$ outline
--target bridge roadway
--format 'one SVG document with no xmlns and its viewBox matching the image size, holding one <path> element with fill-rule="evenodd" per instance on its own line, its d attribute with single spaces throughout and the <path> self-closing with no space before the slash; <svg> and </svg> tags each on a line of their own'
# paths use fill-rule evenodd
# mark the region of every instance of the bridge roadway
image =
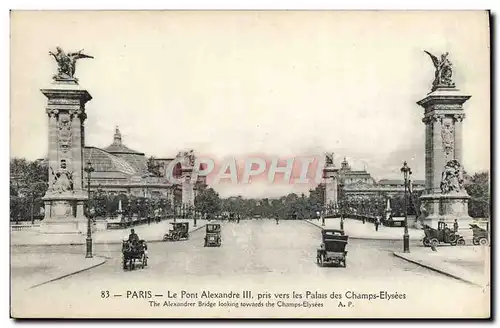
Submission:
<svg viewBox="0 0 500 328">
<path fill-rule="evenodd" d="M 354 300 L 352 309 L 338 309 L 338 303 L 325 303 L 318 315 L 360 316 L 435 315 L 459 316 L 477 312 L 481 302 L 481 289 L 464 283 L 394 257 L 392 252 L 402 249 L 401 241 L 363 240 L 350 240 L 348 245 L 347 268 L 316 266 L 316 250 L 320 243 L 320 229 L 302 221 L 280 221 L 279 226 L 272 220 L 243 220 L 239 223 L 225 223 L 222 227 L 222 247 L 203 248 L 204 229 L 194 232 L 188 241 L 157 243 L 150 243 L 148 268 L 126 271 L 121 268 L 121 245 L 95 245 L 95 253 L 109 258 L 105 265 L 36 288 L 18 296 L 18 304 L 32 313 L 85 316 L 93 315 L 119 316 L 124 313 L 130 316 L 152 315 L 157 316 L 210 316 L 214 313 L 205 308 L 188 309 L 180 308 L 164 308 L 160 311 L 150 306 L 148 300 L 126 299 L 127 291 L 151 291 L 153 298 L 163 304 L 169 291 L 180 293 L 182 289 L 192 293 L 207 290 L 217 292 L 251 290 L 254 297 L 267 292 L 304 293 L 308 290 L 313 292 L 342 294 L 345 301 L 345 292 L 365 293 L 394 292 L 405 295 L 406 300 L 392 301 L 381 301 Z M 15 251 L 41 252 L 81 253 L 84 261 L 84 250 L 83 246 L 35 247 L 23 248 Z M 296 315 L 310 316 L 313 312 L 302 309 L 279 308 L 285 316 Z M 216 315 L 249 316 L 248 312 L 237 312 L 242 309 L 224 309 L 219 310 Z M 260 309 L 259 315 L 276 314 L 276 309 Z M 101 298 L 101 291 L 109 291 L 110 297 Z M 412 242 L 411 247 L 420 247 L 417 242 Z"/>
</svg>

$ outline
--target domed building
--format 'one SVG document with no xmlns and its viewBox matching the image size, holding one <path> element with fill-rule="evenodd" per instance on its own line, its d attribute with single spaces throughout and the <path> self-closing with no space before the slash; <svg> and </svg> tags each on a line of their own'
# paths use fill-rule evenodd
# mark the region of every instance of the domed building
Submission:
<svg viewBox="0 0 500 328">
<path fill-rule="evenodd" d="M 102 149 L 95 147 L 86 146 L 83 151 L 84 165 L 90 161 L 94 170 L 91 174 L 90 186 L 92 191 L 99 189 L 110 195 L 124 194 L 129 196 L 153 198 L 154 199 L 167 199 L 172 206 L 181 202 L 182 186 L 178 183 L 174 183 L 165 178 L 163 173 L 168 164 L 176 158 L 146 158 L 145 153 L 129 149 L 123 142 L 120 130 L 116 127 L 112 143 L 108 146 Z M 180 178 L 180 163 L 174 169 L 174 177 Z M 200 180 L 195 189 L 199 189 L 205 186 L 203 180 Z M 87 189 L 87 178 L 85 172 L 84 183 L 84 188 Z M 152 170 L 151 167 L 156 167 L 156 170 Z"/>
</svg>

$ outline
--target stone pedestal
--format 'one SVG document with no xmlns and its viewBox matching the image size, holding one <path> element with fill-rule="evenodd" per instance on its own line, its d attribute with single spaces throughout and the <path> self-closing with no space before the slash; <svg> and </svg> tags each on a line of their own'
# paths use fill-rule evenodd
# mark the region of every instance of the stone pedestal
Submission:
<svg viewBox="0 0 500 328">
<path fill-rule="evenodd" d="M 87 229 L 87 220 L 84 214 L 84 204 L 88 197 L 87 192 L 82 189 L 83 167 L 84 130 L 84 122 L 86 118 L 85 105 L 91 98 L 90 94 L 81 88 L 75 80 L 57 81 L 48 88 L 40 90 L 49 99 L 45 110 L 48 115 L 49 139 L 48 146 L 49 186 L 46 194 L 43 198 L 45 206 L 45 217 L 41 224 L 40 230 L 45 233 L 85 233 Z"/>
<path fill-rule="evenodd" d="M 454 190 L 450 191 L 443 190 L 442 183 L 448 183 L 446 169 L 452 161 L 459 164 L 462 171 L 462 125 L 465 117 L 463 104 L 471 97 L 462 93 L 457 88 L 439 87 L 417 103 L 425 109 L 423 121 L 426 127 L 425 158 L 426 175 L 424 192 L 421 198 L 421 213 L 420 222 L 433 226 L 437 226 L 437 221 L 470 220 L 468 213 L 468 201 L 469 197 L 463 187 L 463 181 L 459 182 L 461 178 L 453 178 Z"/>
<path fill-rule="evenodd" d="M 58 234 L 63 233 L 86 233 L 87 229 L 87 218 L 84 216 L 83 211 L 84 201 L 88 200 L 84 194 L 77 195 L 69 193 L 67 194 L 61 194 L 57 195 L 53 194 L 48 194 L 44 197 L 45 209 L 45 217 L 40 226 L 40 231 L 44 233 L 54 233 Z"/>
<path fill-rule="evenodd" d="M 422 195 L 421 200 L 425 214 L 420 219 L 421 224 L 426 224 L 432 227 L 436 227 L 438 221 L 452 222 L 456 219 L 462 221 L 470 221 L 471 219 L 468 213 L 468 200 L 471 197 L 464 193 L 458 194 L 434 194 Z"/>
</svg>

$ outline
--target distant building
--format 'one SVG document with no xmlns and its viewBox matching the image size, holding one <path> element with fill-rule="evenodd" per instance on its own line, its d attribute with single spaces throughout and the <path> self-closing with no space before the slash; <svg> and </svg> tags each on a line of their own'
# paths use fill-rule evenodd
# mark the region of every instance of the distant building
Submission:
<svg viewBox="0 0 500 328">
<path fill-rule="evenodd" d="M 395 195 L 404 193 L 404 180 L 384 179 L 377 182 L 367 170 L 353 170 L 345 157 L 338 172 L 339 178 L 339 195 L 345 194 L 349 198 L 363 196 L 372 196 L 376 195 L 380 196 L 384 195 L 389 197 Z M 418 192 L 424 190 L 425 184 L 425 180 L 415 180 L 410 182 L 412 190 Z"/>
<path fill-rule="evenodd" d="M 404 181 L 403 179 L 399 180 L 395 179 L 383 179 L 378 182 L 379 186 L 383 187 L 404 189 Z M 411 184 L 412 189 L 417 190 L 423 190 L 425 186 L 425 180 L 413 180 L 412 179 Z"/>
<path fill-rule="evenodd" d="M 349 185 L 359 183 L 370 185 L 374 185 L 376 182 L 370 174 L 365 170 L 352 170 L 345 157 L 341 164 L 341 167 L 339 171 L 340 181 L 345 185 Z"/>
</svg>

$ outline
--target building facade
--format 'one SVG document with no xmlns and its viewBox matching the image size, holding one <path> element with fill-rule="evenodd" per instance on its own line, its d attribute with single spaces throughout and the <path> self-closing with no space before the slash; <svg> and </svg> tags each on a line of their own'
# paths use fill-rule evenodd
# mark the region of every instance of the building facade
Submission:
<svg viewBox="0 0 500 328">
<path fill-rule="evenodd" d="M 124 143 L 120 130 L 116 127 L 112 143 L 108 146 L 102 149 L 95 147 L 85 146 L 83 155 L 85 166 L 89 161 L 94 169 L 91 174 L 90 185 L 91 191 L 99 190 L 108 195 L 115 195 L 122 194 L 134 197 L 142 197 L 154 199 L 166 199 L 173 206 L 181 203 L 182 199 L 181 168 L 180 162 L 173 168 L 173 177 L 180 180 L 174 181 L 166 176 L 165 171 L 170 163 L 177 158 L 160 158 L 146 157 L 145 153 L 128 148 Z M 206 187 L 206 183 L 204 179 L 200 178 L 194 187 L 195 193 Z M 87 176 L 85 172 L 84 186 L 87 188 Z"/>
<path fill-rule="evenodd" d="M 338 172 L 338 189 L 339 199 L 343 197 L 351 198 L 377 196 L 385 196 L 389 197 L 404 193 L 404 180 L 382 179 L 378 181 L 372 177 L 368 171 L 364 170 L 353 170 L 345 157 Z M 424 190 L 425 186 L 425 180 L 412 180 L 410 189 L 415 192 L 420 192 Z"/>
</svg>

